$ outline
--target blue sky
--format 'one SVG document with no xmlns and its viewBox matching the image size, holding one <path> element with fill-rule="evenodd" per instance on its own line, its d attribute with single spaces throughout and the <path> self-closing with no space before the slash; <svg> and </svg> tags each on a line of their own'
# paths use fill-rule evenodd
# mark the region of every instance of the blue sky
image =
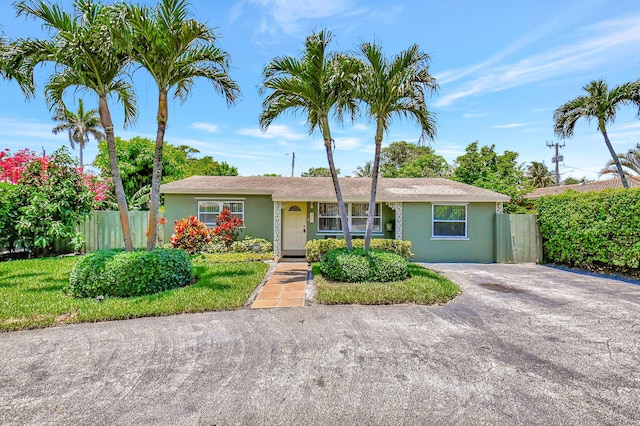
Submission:
<svg viewBox="0 0 640 426">
<path fill-rule="evenodd" d="M 579 122 L 573 138 L 563 141 L 553 135 L 553 110 L 581 94 L 583 85 L 602 77 L 612 86 L 640 78 L 640 2 L 636 0 L 582 0 L 517 2 L 512 0 L 468 1 L 401 1 L 397 2 L 353 0 L 260 0 L 222 1 L 192 0 L 192 12 L 196 18 L 209 24 L 221 37 L 218 44 L 230 54 L 232 66 L 231 74 L 243 92 L 236 106 L 229 108 L 205 81 L 198 82 L 191 97 L 184 104 L 172 100 L 166 140 L 176 145 L 185 144 L 237 167 L 242 176 L 270 173 L 291 174 L 291 153 L 295 151 L 297 176 L 311 167 L 328 166 L 320 135 L 308 135 L 303 116 L 282 116 L 263 134 L 257 125 L 262 103 L 258 92 L 263 66 L 278 55 L 299 55 L 305 37 L 313 30 L 326 28 L 334 32 L 334 50 L 351 51 L 362 41 L 379 40 L 389 58 L 415 42 L 432 57 L 431 72 L 437 79 L 441 89 L 426 101 L 436 116 L 439 131 L 432 147 L 451 162 L 476 140 L 482 145 L 495 144 L 498 151 L 512 150 L 520 153 L 520 162 L 543 161 L 551 168 L 552 151 L 544 144 L 549 141 L 565 142 L 560 170 L 563 176 L 595 178 L 610 156 L 594 123 Z M 14 83 L 0 80 L 0 148 L 44 150 L 50 152 L 68 143 L 66 135 L 51 135 L 53 124 L 42 94 L 42 86 L 53 67 L 38 69 L 39 94 L 28 102 Z M 335 160 L 344 177 L 373 157 L 374 124 L 363 116 L 355 123 L 332 127 L 336 143 Z M 113 105 L 117 136 L 128 138 L 138 135 L 154 139 L 157 91 L 141 69 L 134 74 L 140 117 L 133 128 L 123 129 L 121 110 Z M 631 107 L 623 107 L 609 131 L 616 152 L 625 152 L 640 142 L 640 121 Z M 39 23 L 16 16 L 8 0 L 0 5 L 0 26 L 6 37 L 44 36 Z M 395 119 L 383 143 L 402 140 L 416 142 L 420 132 L 411 121 Z M 84 157 L 90 161 L 95 157 L 97 144 L 91 141 Z M 85 104 L 97 106 L 97 101 L 84 93 Z M 70 8 L 71 0 L 58 2 Z"/>
</svg>

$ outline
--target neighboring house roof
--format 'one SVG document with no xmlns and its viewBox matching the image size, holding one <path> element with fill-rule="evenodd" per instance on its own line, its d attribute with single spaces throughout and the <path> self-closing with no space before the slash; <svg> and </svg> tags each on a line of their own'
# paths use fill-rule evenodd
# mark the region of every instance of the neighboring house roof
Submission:
<svg viewBox="0 0 640 426">
<path fill-rule="evenodd" d="M 271 195 L 274 201 L 310 201 L 335 202 L 336 198 L 331 178 L 299 177 L 264 177 L 195 176 L 162 185 L 161 192 L 167 194 L 222 194 Z M 376 200 L 379 202 L 426 201 L 455 202 L 506 202 L 510 200 L 508 196 L 473 186 L 441 178 L 379 178 Z M 340 178 L 340 186 L 345 202 L 364 202 L 369 200 L 371 183 L 371 178 Z"/>
<path fill-rule="evenodd" d="M 602 180 L 580 184 L 564 185 L 551 187 L 539 188 L 524 197 L 534 200 L 543 196 L 560 194 L 566 191 L 571 190 L 579 192 L 584 192 L 601 191 L 607 189 L 612 189 L 623 188 L 620 177 L 615 179 L 610 179 Z M 627 176 L 627 180 L 630 188 L 640 187 L 640 177 Z"/>
</svg>

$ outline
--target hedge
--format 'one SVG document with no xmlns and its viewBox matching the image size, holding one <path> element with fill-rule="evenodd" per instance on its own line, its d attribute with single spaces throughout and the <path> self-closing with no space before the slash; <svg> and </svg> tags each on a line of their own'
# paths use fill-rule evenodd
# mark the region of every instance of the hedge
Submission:
<svg viewBox="0 0 640 426">
<path fill-rule="evenodd" d="M 155 293 L 184 286 L 190 283 L 193 278 L 193 268 L 188 255 L 184 250 L 158 248 L 149 252 L 142 250 L 130 252 L 115 250 L 110 251 L 100 250 L 91 253 L 79 259 L 71 272 L 69 283 L 65 289 L 66 293 L 78 298 L 87 297 L 107 296 L 118 297 L 129 297 Z"/>
<path fill-rule="evenodd" d="M 360 248 L 356 248 L 350 251 L 345 248 L 331 250 L 322 257 L 319 265 L 322 273 L 328 278 L 335 281 L 354 283 L 361 282 L 381 282 L 400 281 L 406 279 L 408 275 L 408 262 L 403 258 L 397 254 L 375 250 L 366 251 Z"/>
<path fill-rule="evenodd" d="M 309 240 L 306 244 L 305 248 L 306 252 L 306 259 L 310 262 L 317 262 L 327 253 L 332 250 L 346 247 L 346 241 L 343 239 L 332 238 L 326 239 Z M 411 251 L 412 245 L 410 241 L 399 240 L 395 239 L 380 239 L 376 238 L 371 240 L 370 245 L 370 249 L 378 250 L 398 254 L 406 260 L 410 260 L 414 255 Z M 352 239 L 353 248 L 363 248 L 364 244 L 364 239 Z"/>
<path fill-rule="evenodd" d="M 544 243 L 546 261 L 587 267 L 601 264 L 617 267 L 637 269 L 640 265 L 640 188 L 635 189 L 616 189 L 597 192 L 579 193 L 571 191 L 555 196 L 548 196 L 540 198 L 537 203 L 539 223 Z"/>
</svg>

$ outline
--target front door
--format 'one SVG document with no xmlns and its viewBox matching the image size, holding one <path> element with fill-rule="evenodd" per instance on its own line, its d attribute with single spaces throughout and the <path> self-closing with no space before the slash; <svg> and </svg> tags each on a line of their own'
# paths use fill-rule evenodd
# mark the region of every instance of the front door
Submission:
<svg viewBox="0 0 640 426">
<path fill-rule="evenodd" d="M 286 203 L 283 214 L 283 225 L 282 229 L 283 239 L 282 244 L 283 254 L 294 255 L 304 255 L 305 246 L 307 241 L 306 229 L 307 225 L 306 216 L 306 203 Z"/>
</svg>

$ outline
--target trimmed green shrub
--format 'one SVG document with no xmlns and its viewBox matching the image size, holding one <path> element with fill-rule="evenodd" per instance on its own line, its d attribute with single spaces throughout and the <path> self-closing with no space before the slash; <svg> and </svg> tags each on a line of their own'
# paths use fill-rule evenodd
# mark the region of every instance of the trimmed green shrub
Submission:
<svg viewBox="0 0 640 426">
<path fill-rule="evenodd" d="M 306 257 L 309 262 L 317 262 L 327 253 L 332 250 L 346 247 L 346 241 L 343 239 L 323 239 L 311 240 L 307 242 L 305 247 L 306 251 Z M 411 251 L 412 245 L 410 241 L 399 240 L 395 239 L 383 239 L 373 238 L 370 243 L 370 249 L 383 251 L 397 254 L 406 260 L 410 260 L 414 255 Z M 354 239 L 352 242 L 354 248 L 363 248 L 364 244 L 364 239 Z"/>
<path fill-rule="evenodd" d="M 152 251 L 95 251 L 79 259 L 71 272 L 69 283 L 65 289 L 66 293 L 76 297 L 93 297 L 102 296 L 127 297 L 151 294 L 187 285 L 193 278 L 193 268 L 188 255 L 184 250 L 158 248 Z"/>
<path fill-rule="evenodd" d="M 321 271 L 327 278 L 335 281 L 348 282 L 360 282 L 371 281 L 382 282 L 397 281 L 406 279 L 408 274 L 407 261 L 397 254 L 373 250 L 366 251 L 362 249 L 358 248 L 349 251 L 345 248 L 331 250 L 322 257 L 319 265 Z"/>
<path fill-rule="evenodd" d="M 399 255 L 393 253 L 377 251 L 370 251 L 369 256 L 371 260 L 371 265 L 373 276 L 373 281 L 383 282 L 396 281 L 406 279 L 408 274 L 407 261 Z"/>
<path fill-rule="evenodd" d="M 273 250 L 273 246 L 271 242 L 262 238 L 255 238 L 248 236 L 242 240 L 233 242 L 229 247 L 220 236 L 214 236 L 198 253 L 203 254 L 238 253 L 271 253 Z"/>
<path fill-rule="evenodd" d="M 586 267 L 602 264 L 614 267 L 633 268 L 640 268 L 640 189 L 618 189 L 597 192 L 581 193 L 571 191 L 555 196 L 548 196 L 540 198 L 537 203 L 539 224 L 544 243 L 546 261 Z"/>
<path fill-rule="evenodd" d="M 265 239 L 261 238 L 254 238 L 247 236 L 244 240 L 236 241 L 232 244 L 231 249 L 232 252 L 241 253 L 268 253 L 273 251 L 273 246 L 271 242 Z"/>
</svg>

